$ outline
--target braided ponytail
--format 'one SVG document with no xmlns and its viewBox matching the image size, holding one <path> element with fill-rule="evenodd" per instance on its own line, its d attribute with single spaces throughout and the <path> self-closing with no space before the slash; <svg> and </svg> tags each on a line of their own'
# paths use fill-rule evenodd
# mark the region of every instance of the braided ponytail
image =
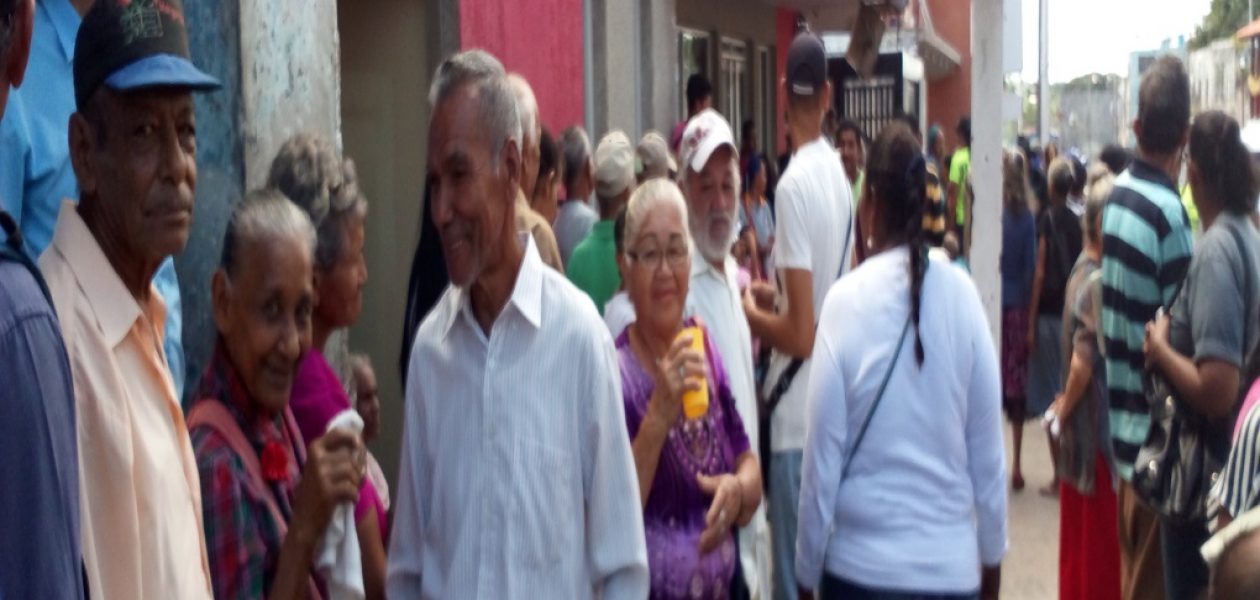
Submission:
<svg viewBox="0 0 1260 600">
<path fill-rule="evenodd" d="M 922 224 L 922 217 L 926 208 L 926 181 L 925 160 L 920 152 L 911 163 L 906 173 L 906 199 L 910 216 L 905 225 L 905 230 L 909 253 L 911 318 L 915 334 L 915 354 L 917 364 L 921 366 L 926 358 L 920 332 L 920 319 L 922 290 L 927 268 L 927 246 Z"/>
<path fill-rule="evenodd" d="M 922 289 L 928 265 L 926 236 L 922 226 L 922 219 L 927 207 L 926 192 L 926 162 L 916 138 L 904 123 L 894 122 L 885 127 L 872 145 L 866 171 L 876 198 L 883 205 L 884 230 L 888 235 L 900 237 L 908 245 L 910 284 L 910 318 L 915 332 L 915 356 L 920 367 L 925 359 L 925 352 L 920 333 L 920 320 Z"/>
</svg>

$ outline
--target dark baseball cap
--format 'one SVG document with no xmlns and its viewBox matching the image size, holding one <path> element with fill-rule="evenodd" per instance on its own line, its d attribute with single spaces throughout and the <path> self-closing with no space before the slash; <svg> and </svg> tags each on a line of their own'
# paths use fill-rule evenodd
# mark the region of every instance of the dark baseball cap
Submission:
<svg viewBox="0 0 1260 600">
<path fill-rule="evenodd" d="M 220 88 L 219 81 L 195 67 L 191 62 L 184 13 L 181 0 L 97 0 L 84 17 L 77 35 L 73 63 L 73 71 L 76 105 L 80 110 L 102 84 L 116 91 L 128 91 L 146 88 L 167 87 L 204 91 Z"/>
<path fill-rule="evenodd" d="M 798 96 L 812 96 L 820 92 L 827 80 L 826 54 L 822 41 L 810 31 L 802 31 L 796 35 L 789 48 L 786 63 L 787 86 L 791 93 Z"/>
</svg>

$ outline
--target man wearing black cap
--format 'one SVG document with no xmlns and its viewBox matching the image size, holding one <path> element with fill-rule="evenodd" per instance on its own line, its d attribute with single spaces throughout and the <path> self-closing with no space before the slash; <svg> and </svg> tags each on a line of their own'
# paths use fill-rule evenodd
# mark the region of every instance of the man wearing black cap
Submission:
<svg viewBox="0 0 1260 600">
<path fill-rule="evenodd" d="M 0 589 L 0 598 L 83 598 L 79 526 L 78 466 L 71 373 L 57 322 L 38 271 L 22 249 L 22 237 L 9 213 L 0 208 L 3 241 L 0 245 L 0 383 L 0 482 Z M 22 84 L 31 40 L 34 5 L 33 0 L 0 0 L 0 114 L 4 113 L 10 87 Z"/>
<path fill-rule="evenodd" d="M 74 89 L 73 60 L 75 40 L 83 17 L 96 0 L 37 0 L 30 56 L 30 72 L 34 74 L 23 87 L 12 94 L 6 116 L 0 123 L 0 201 L 19 224 L 27 255 L 36 261 L 50 244 L 61 204 L 66 199 L 78 201 L 79 191 L 71 161 L 66 125 L 76 108 Z M 168 258 L 154 275 L 154 284 L 168 309 L 165 327 L 164 349 L 178 395 L 183 396 L 185 377 L 180 290 L 174 262 Z"/>
<path fill-rule="evenodd" d="M 73 68 L 76 109 L 68 124 L 71 159 L 80 190 L 80 201 L 62 203 L 51 244 L 40 261 L 59 316 L 74 379 L 81 464 L 81 527 L 85 568 L 93 596 L 108 598 L 210 598 L 211 591 L 203 532 L 200 487 L 187 429 L 162 347 L 167 308 L 152 283 L 154 274 L 167 257 L 182 251 L 188 238 L 196 180 L 196 138 L 192 92 L 217 88 L 219 82 L 192 66 L 180 0 L 98 0 L 84 17 L 76 38 Z"/>
<path fill-rule="evenodd" d="M 798 499 L 801 488 L 802 459 L 806 430 L 806 396 L 816 323 L 828 288 L 849 266 L 853 225 L 852 189 L 836 153 L 822 131 L 823 116 L 831 105 L 832 89 L 827 77 L 826 58 L 822 42 L 808 31 L 797 35 L 789 49 L 784 87 L 788 100 L 787 119 L 792 138 L 798 145 L 776 191 L 776 243 L 772 258 L 779 288 L 753 283 L 743 301 L 752 334 L 773 348 L 766 393 L 770 410 L 769 509 L 773 543 L 776 598 L 796 599 L 795 558 Z"/>
</svg>

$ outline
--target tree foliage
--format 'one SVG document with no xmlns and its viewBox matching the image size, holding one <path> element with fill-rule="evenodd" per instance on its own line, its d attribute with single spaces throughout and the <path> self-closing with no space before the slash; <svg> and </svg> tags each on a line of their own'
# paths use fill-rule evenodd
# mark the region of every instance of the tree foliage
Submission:
<svg viewBox="0 0 1260 600">
<path fill-rule="evenodd" d="M 1188 44 L 1191 50 L 1201 48 L 1216 40 L 1231 37 L 1241 28 L 1249 22 L 1248 7 L 1248 0 L 1212 0 L 1210 11 L 1196 30 Z"/>
</svg>

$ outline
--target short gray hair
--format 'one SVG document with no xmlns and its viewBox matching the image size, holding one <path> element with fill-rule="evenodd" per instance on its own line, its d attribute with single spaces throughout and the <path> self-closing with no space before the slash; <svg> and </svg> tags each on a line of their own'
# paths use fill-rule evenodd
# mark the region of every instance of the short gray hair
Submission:
<svg viewBox="0 0 1260 600">
<path fill-rule="evenodd" d="M 583 128 L 577 125 L 573 125 L 563 131 L 561 141 L 563 160 L 563 181 L 567 191 L 572 188 L 591 159 L 591 145 L 589 137 Z"/>
<path fill-rule="evenodd" d="M 539 143 L 539 136 L 540 132 L 538 127 L 539 115 L 539 109 L 535 95 L 527 80 L 521 75 L 517 73 L 510 73 L 507 77 L 517 103 L 518 114 L 520 122 L 522 142 L 525 146 Z"/>
<path fill-rule="evenodd" d="M 1085 196 L 1085 212 L 1082 218 L 1082 229 L 1087 239 L 1098 241 L 1101 240 L 1101 232 L 1097 225 L 1099 216 L 1102 212 L 1114 186 L 1115 177 L 1105 165 L 1095 165 L 1089 172 Z"/>
<path fill-rule="evenodd" d="M 625 212 L 624 245 L 628 249 L 637 237 L 644 222 L 653 210 L 662 205 L 671 206 L 679 212 L 684 236 L 689 250 L 693 247 L 689 226 L 689 212 L 682 193 L 677 184 L 665 178 L 654 178 L 646 181 L 636 188 L 629 201 Z"/>
<path fill-rule="evenodd" d="M 335 265 L 346 242 L 345 224 L 352 218 L 363 219 L 366 215 L 368 203 L 358 187 L 356 170 L 352 159 L 340 157 L 330 143 L 321 137 L 307 133 L 299 133 L 288 139 L 281 148 L 272 163 L 267 186 L 276 189 L 307 213 L 318 234 L 318 242 L 315 253 L 315 264 L 318 269 L 326 271 Z"/>
<path fill-rule="evenodd" d="M 246 244 L 273 238 L 291 238 L 299 240 L 303 248 L 307 249 L 308 258 L 313 258 L 316 242 L 315 230 L 307 214 L 275 189 L 261 189 L 249 193 L 234 209 L 225 232 L 220 265 L 230 276 L 235 273 L 244 259 L 243 251 Z"/>
<path fill-rule="evenodd" d="M 489 128 L 490 153 L 496 173 L 503 148 L 509 140 L 521 144 L 521 123 L 516 99 L 508 83 L 505 71 L 500 61 L 484 50 L 474 49 L 457 53 L 441 63 L 435 72 L 429 94 L 430 107 L 435 115 L 437 105 L 465 86 L 472 86 L 476 93 L 478 104 L 478 120 Z"/>
</svg>

